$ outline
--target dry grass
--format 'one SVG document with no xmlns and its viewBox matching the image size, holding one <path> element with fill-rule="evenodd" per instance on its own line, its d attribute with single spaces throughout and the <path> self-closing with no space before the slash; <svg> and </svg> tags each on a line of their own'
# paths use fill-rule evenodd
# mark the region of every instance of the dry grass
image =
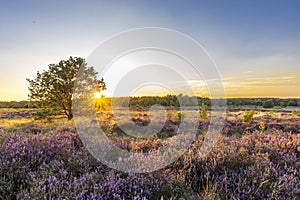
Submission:
<svg viewBox="0 0 300 200">
<path fill-rule="evenodd" d="M 34 120 L 30 118 L 31 119 L 26 118 L 10 119 L 4 118 L 6 119 L 0 119 L 0 126 L 4 129 L 12 129 L 24 126 L 25 125 L 29 125 L 27 124 L 33 123 Z"/>
<path fill-rule="evenodd" d="M 44 132 L 57 132 L 57 131 L 65 129 L 74 130 L 74 122 L 72 121 L 67 120 L 67 118 L 63 116 L 59 116 L 50 121 L 46 120 L 34 120 L 30 115 L 25 117 L 19 116 L 14 116 L 15 113 L 26 112 L 34 111 L 31 109 L 21 109 L 5 108 L 1 108 L 0 111 L 0 126 L 4 130 L 10 132 L 19 131 L 23 131 L 27 129 L 33 129 Z"/>
</svg>

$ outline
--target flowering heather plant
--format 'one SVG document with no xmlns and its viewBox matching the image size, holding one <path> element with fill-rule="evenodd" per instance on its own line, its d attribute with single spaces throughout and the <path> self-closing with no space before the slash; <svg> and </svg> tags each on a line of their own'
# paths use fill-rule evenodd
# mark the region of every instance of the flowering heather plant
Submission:
<svg viewBox="0 0 300 200">
<path fill-rule="evenodd" d="M 221 199 L 243 199 L 247 198 L 260 199 L 297 199 L 299 196 L 299 183 L 300 179 L 299 172 L 299 154 L 297 147 L 300 143 L 300 135 L 294 135 L 277 131 L 272 135 L 267 135 L 260 132 L 256 132 L 252 134 L 248 134 L 239 139 L 231 139 L 224 137 L 214 149 L 207 158 L 200 158 L 197 150 L 201 144 L 199 141 L 194 144 L 193 149 L 189 151 L 191 153 L 184 155 L 184 171 L 186 183 L 190 185 L 193 189 L 199 193 L 203 192 L 208 185 L 215 186 L 217 192 Z"/>
<path fill-rule="evenodd" d="M 0 138 L 1 147 L 0 152 L 0 198 L 5 199 L 9 198 L 14 199 L 97 199 L 159 199 L 162 197 L 175 199 L 183 194 L 184 189 L 171 184 L 176 182 L 175 176 L 171 170 L 162 170 L 146 174 L 133 174 L 121 172 L 107 168 L 95 159 L 83 148 L 77 135 L 64 132 L 58 132 L 60 133 L 43 135 L 43 134 L 32 135 L 14 133 L 16 134 L 1 133 Z"/>
<path fill-rule="evenodd" d="M 26 111 L 20 111 L 22 112 L 14 111 L 16 112 L 8 111 L 0 112 L 0 118 L 6 119 L 17 118 L 30 118 L 31 116 L 32 110 L 28 110 Z"/>
<path fill-rule="evenodd" d="M 209 123 L 209 120 L 200 120 L 198 126 L 199 135 L 186 152 L 177 160 L 163 169 L 148 173 L 138 174 L 121 172 L 107 167 L 97 160 L 86 150 L 77 134 L 72 133 L 72 128 L 59 128 L 57 132 L 47 131 L 40 126 L 31 123 L 21 131 L 9 132 L 4 128 L 0 128 L 0 199 L 143 199 L 207 199 L 296 199 L 300 194 L 299 186 L 300 150 L 299 118 L 274 118 L 270 116 L 254 117 L 252 122 L 243 122 L 243 119 L 226 119 L 221 139 L 206 158 L 201 156 L 200 148 L 203 143 Z M 189 139 L 187 135 L 176 134 L 177 122 L 168 118 L 166 123 L 161 132 L 146 139 L 139 139 L 126 135 L 114 124 L 102 124 L 102 126 L 110 126 L 111 129 L 107 135 L 115 145 L 128 151 L 145 153 L 154 151 L 175 141 L 181 142 Z M 157 166 L 164 161 L 153 157 L 150 161 Z M 264 122 L 266 131 L 260 132 L 260 121 Z M 285 126 L 290 126 L 291 130 L 285 130 Z M 141 159 L 140 165 L 147 161 Z M 121 160 L 126 164 L 129 160 Z"/>
</svg>

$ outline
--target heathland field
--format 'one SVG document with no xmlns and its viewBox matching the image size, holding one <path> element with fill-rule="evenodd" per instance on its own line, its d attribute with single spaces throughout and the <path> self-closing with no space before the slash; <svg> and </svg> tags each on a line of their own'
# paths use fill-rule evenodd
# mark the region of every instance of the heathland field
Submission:
<svg viewBox="0 0 300 200">
<path fill-rule="evenodd" d="M 128 173 L 109 168 L 93 157 L 86 149 L 77 133 L 73 121 L 68 121 L 64 116 L 59 116 L 50 120 L 35 120 L 32 116 L 34 109 L 24 109 L 2 108 L 0 112 L 0 199 L 297 199 L 300 195 L 300 113 L 296 111 L 284 110 L 275 110 L 255 111 L 242 109 L 228 110 L 222 132 L 216 144 L 207 156 L 202 157 L 199 151 L 204 140 L 210 123 L 210 112 L 203 114 L 202 118 L 188 120 L 197 126 L 196 138 L 184 154 L 174 162 L 163 168 L 149 173 Z M 188 118 L 190 114 L 182 114 L 179 110 L 168 109 L 163 128 L 146 139 L 130 136 L 120 128 L 127 119 L 115 121 L 112 114 L 104 111 L 97 113 L 98 118 L 91 122 L 99 125 L 108 137 L 117 146 L 130 152 L 150 152 L 158 149 L 181 137 L 177 133 L 182 120 Z M 152 122 L 148 110 L 136 109 L 130 111 L 130 121 L 138 126 L 145 126 Z M 198 112 L 192 110 L 188 112 Z"/>
</svg>

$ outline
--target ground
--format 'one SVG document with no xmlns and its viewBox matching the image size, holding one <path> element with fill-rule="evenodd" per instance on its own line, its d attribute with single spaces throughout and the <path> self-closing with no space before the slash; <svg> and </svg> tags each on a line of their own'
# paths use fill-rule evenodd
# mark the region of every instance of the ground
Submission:
<svg viewBox="0 0 300 200">
<path fill-rule="evenodd" d="M 288 110 L 273 110 L 261 111 L 257 110 L 251 119 L 245 123 L 245 115 L 250 109 L 242 109 L 232 109 L 227 112 L 220 138 L 212 150 L 206 157 L 202 157 L 200 150 L 206 135 L 209 124 L 209 119 L 189 119 L 191 113 L 196 114 L 193 110 L 180 114 L 179 110 L 169 109 L 162 129 L 156 134 L 147 139 L 138 139 L 127 134 L 120 127 L 127 123 L 134 123 L 138 126 L 144 126 L 151 123 L 150 114 L 147 110 L 131 110 L 130 118 L 126 120 L 125 114 L 121 114 L 117 124 L 111 113 L 104 111 L 97 113 L 98 118 L 90 122 L 100 126 L 115 145 L 132 152 L 152 152 L 183 136 L 176 134 L 182 120 L 187 120 L 191 123 L 197 124 L 197 138 L 183 155 L 167 166 L 154 172 L 138 174 L 122 172 L 108 167 L 95 159 L 86 149 L 77 133 L 73 122 L 61 116 L 50 121 L 46 120 L 34 120 L 31 114 L 36 111 L 32 109 L 0 109 L 0 199 L 136 199 L 246 199 L 296 199 L 300 194 L 299 184 L 300 178 L 300 117 L 299 112 Z"/>
</svg>

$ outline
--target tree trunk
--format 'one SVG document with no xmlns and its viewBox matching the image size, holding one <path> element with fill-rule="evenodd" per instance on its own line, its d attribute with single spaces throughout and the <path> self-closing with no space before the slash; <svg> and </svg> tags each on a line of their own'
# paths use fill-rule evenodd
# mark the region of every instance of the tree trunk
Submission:
<svg viewBox="0 0 300 200">
<path fill-rule="evenodd" d="M 73 115 L 74 114 L 70 113 L 68 115 L 68 120 L 69 120 L 73 119 Z"/>
<path fill-rule="evenodd" d="M 72 107 L 72 95 L 69 95 L 68 100 L 68 120 L 71 120 L 73 118 Z M 72 92 L 71 90 L 70 93 Z"/>
</svg>

